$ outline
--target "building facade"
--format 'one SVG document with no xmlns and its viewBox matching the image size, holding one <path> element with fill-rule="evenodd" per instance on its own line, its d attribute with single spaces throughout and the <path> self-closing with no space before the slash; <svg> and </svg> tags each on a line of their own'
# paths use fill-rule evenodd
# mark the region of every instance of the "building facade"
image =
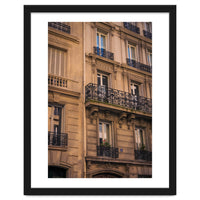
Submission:
<svg viewBox="0 0 200 200">
<path fill-rule="evenodd" d="M 48 33 L 48 111 L 48 156 L 49 177 L 90 178 L 148 178 L 152 177 L 152 33 L 152 26 L 150 22 L 145 23 L 121 22 L 73 22 L 69 23 L 49 22 Z"/>
</svg>

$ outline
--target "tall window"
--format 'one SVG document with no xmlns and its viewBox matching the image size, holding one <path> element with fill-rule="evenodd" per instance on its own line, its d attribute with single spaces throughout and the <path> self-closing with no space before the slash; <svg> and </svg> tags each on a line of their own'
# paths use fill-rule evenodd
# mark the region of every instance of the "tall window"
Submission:
<svg viewBox="0 0 200 200">
<path fill-rule="evenodd" d="M 146 22 L 146 31 L 151 32 L 151 22 Z"/>
<path fill-rule="evenodd" d="M 66 58 L 66 51 L 62 50 L 61 49 L 49 46 L 48 49 L 48 73 L 53 74 L 60 76 L 65 76 L 65 72 Z"/>
<path fill-rule="evenodd" d="M 136 46 L 135 46 L 128 44 L 128 58 L 131 60 L 136 60 Z"/>
<path fill-rule="evenodd" d="M 149 49 L 147 52 L 147 61 L 148 65 L 152 66 L 152 53 Z"/>
<path fill-rule="evenodd" d="M 110 146 L 112 145 L 111 134 L 111 124 L 106 122 L 99 122 L 99 144 L 102 145 L 109 145 L 107 146 L 111 145 Z"/>
<path fill-rule="evenodd" d="M 98 32 L 97 33 L 97 47 L 99 47 L 101 49 L 106 49 L 106 35 L 102 33 Z"/>
<path fill-rule="evenodd" d="M 98 97 L 101 98 L 102 98 L 102 100 L 107 97 L 108 89 L 108 76 L 100 73 L 98 73 L 97 76 L 98 94 Z"/>
<path fill-rule="evenodd" d="M 131 94 L 134 95 L 139 96 L 139 88 L 137 84 L 135 83 L 133 82 L 135 81 L 131 81 Z"/>
<path fill-rule="evenodd" d="M 48 125 L 49 145 L 61 146 L 61 123 L 62 111 L 62 107 L 58 105 L 49 104 L 48 109 Z"/>
<path fill-rule="evenodd" d="M 97 44 L 97 54 L 104 57 L 107 55 L 105 55 L 106 45 L 106 35 L 100 32 L 97 32 L 97 39 L 96 37 L 97 41 L 96 40 Z"/>
<path fill-rule="evenodd" d="M 145 133 L 143 128 L 136 127 L 135 130 L 135 136 L 136 150 L 145 150 L 146 146 L 144 145 L 146 145 L 145 138 Z"/>
</svg>

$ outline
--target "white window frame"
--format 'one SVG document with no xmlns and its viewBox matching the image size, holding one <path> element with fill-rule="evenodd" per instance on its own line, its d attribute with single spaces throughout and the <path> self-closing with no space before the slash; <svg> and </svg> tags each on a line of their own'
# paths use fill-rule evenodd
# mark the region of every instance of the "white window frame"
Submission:
<svg viewBox="0 0 200 200">
<path fill-rule="evenodd" d="M 132 44 L 128 43 L 128 47 L 127 51 L 128 57 L 130 60 L 135 60 L 136 62 L 137 58 L 136 60 L 136 55 L 137 51 L 136 50 L 136 46 L 134 45 L 130 45 Z M 132 57 L 132 52 L 131 48 L 135 49 L 134 50 L 134 52 L 135 58 Z"/>
<path fill-rule="evenodd" d="M 112 129 L 112 124 L 111 122 L 107 122 L 102 120 L 99 120 L 99 122 L 98 127 L 99 125 L 98 134 L 98 143 L 100 146 L 100 138 L 101 138 L 102 138 L 102 142 L 103 141 L 107 139 L 107 136 L 109 139 L 109 141 L 107 141 L 108 143 L 111 147 L 113 146 Z M 105 126 L 103 125 L 109 125 L 109 132 L 110 133 L 106 133 Z M 100 136 L 100 124 L 102 124 L 102 131 L 101 135 L 102 133 L 101 137 Z M 109 134 L 109 138 L 108 135 L 106 134 Z"/>
<path fill-rule="evenodd" d="M 146 31 L 151 33 L 152 31 L 151 22 L 146 22 L 145 25 L 145 29 Z M 149 25 L 149 29 L 148 30 L 147 25 Z"/>
<path fill-rule="evenodd" d="M 104 99 L 106 96 L 107 92 L 107 88 L 106 89 L 105 85 L 103 85 L 103 76 L 107 77 L 107 87 L 108 87 L 109 82 L 109 78 L 108 75 L 101 73 L 97 72 L 97 85 L 99 92 L 100 90 L 99 98 L 100 98 Z M 98 85 L 98 77 L 100 77 L 100 85 Z"/>
<path fill-rule="evenodd" d="M 150 66 L 152 66 L 152 54 L 151 50 L 147 50 L 147 64 Z"/>
<path fill-rule="evenodd" d="M 145 147 L 145 151 L 147 147 L 146 146 L 146 138 L 145 129 L 141 127 L 135 127 L 135 149 L 137 150 L 141 150 L 141 147 L 143 146 Z M 142 141 L 141 138 L 141 134 L 140 134 L 141 132 L 139 131 L 142 131 Z M 143 139 L 143 144 L 142 142 Z"/>
<path fill-rule="evenodd" d="M 108 77 L 109 79 L 108 75 L 98 72 L 97 73 L 97 80 L 99 75 L 100 79 L 100 86 L 103 86 L 103 76 L 107 77 L 107 82 L 109 80 Z M 98 82 L 97 83 L 98 85 Z"/>
<path fill-rule="evenodd" d="M 99 31 L 97 31 L 96 36 L 96 46 L 100 49 L 102 49 L 101 42 L 101 36 L 104 36 L 105 38 L 105 48 L 102 48 L 106 50 L 108 49 L 107 46 L 108 46 L 107 41 L 107 36 L 108 38 L 107 34 L 105 34 Z M 97 34 L 99 34 L 99 47 L 98 45 L 97 38 Z"/>
</svg>

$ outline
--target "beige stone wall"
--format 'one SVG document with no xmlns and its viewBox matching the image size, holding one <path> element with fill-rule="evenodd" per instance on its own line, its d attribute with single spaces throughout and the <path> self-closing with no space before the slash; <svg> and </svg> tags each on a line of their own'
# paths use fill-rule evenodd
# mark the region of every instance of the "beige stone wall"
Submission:
<svg viewBox="0 0 200 200">
<path fill-rule="evenodd" d="M 68 169 L 68 176 L 71 177 L 78 178 L 83 177 L 83 168 L 84 164 L 83 155 L 83 136 L 82 132 L 83 116 L 83 92 L 82 94 L 83 87 L 82 83 L 83 79 L 83 23 L 67 23 L 71 28 L 71 34 L 64 33 L 60 31 L 49 28 L 49 44 L 56 47 L 65 49 L 67 51 L 66 60 L 66 74 L 62 76 L 67 77 L 67 87 L 63 88 L 55 86 L 49 86 L 49 97 L 48 101 L 52 103 L 56 103 L 63 106 L 63 111 L 62 128 L 61 132 L 68 134 L 68 146 L 65 148 L 61 148 L 49 147 L 49 157 L 48 162 L 49 166 L 58 166 L 63 167 Z M 69 84 L 72 82 L 74 84 Z"/>
<path fill-rule="evenodd" d="M 128 118 L 133 111 L 120 108 L 105 107 L 105 105 L 98 105 L 98 113 L 94 115 L 90 113 L 92 106 L 87 106 L 85 102 L 85 86 L 90 83 L 97 83 L 97 73 L 106 73 L 108 77 L 108 87 L 131 93 L 130 92 L 130 83 L 132 79 L 139 84 L 139 95 L 150 98 L 152 97 L 152 75 L 150 73 L 136 69 L 127 65 L 126 60 L 128 57 L 128 43 L 136 45 L 136 53 L 137 61 L 147 65 L 147 49 L 151 49 L 152 45 L 151 41 L 143 36 L 144 24 L 138 22 L 137 26 L 140 27 L 140 34 L 133 33 L 129 30 L 125 29 L 122 22 L 109 23 L 89 22 L 82 23 L 80 22 L 66 22 L 71 28 L 71 33 L 67 34 L 49 27 L 48 40 L 49 45 L 66 51 L 65 74 L 62 75 L 67 84 L 65 88 L 54 85 L 49 85 L 49 102 L 63 105 L 63 110 L 62 131 L 68 134 L 68 144 L 67 148 L 61 148 L 49 147 L 48 156 L 48 161 L 50 166 L 59 166 L 68 169 L 67 176 L 75 178 L 88 177 L 92 177 L 95 173 L 102 172 L 115 173 L 122 177 L 138 177 L 138 175 L 151 175 L 151 163 L 141 163 L 135 160 L 135 136 L 134 132 L 135 126 L 145 127 L 147 147 L 150 152 L 152 149 L 152 137 L 151 114 L 137 113 L 134 112 L 135 119 L 131 123 Z M 106 120 L 112 122 L 113 134 L 113 145 L 119 149 L 119 158 L 114 159 L 100 158 L 97 156 L 98 134 L 98 129 L 99 119 Z M 94 54 L 94 48 L 96 45 L 96 35 L 97 31 L 106 34 L 107 46 L 107 50 L 114 53 L 114 61 Z M 120 119 L 120 115 L 124 113 L 127 115 L 124 119 Z M 105 114 L 108 109 L 110 114 Z"/>
</svg>

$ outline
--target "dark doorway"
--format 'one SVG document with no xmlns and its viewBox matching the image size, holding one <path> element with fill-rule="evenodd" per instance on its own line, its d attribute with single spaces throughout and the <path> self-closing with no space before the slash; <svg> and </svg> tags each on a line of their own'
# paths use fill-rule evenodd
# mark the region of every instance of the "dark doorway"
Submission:
<svg viewBox="0 0 200 200">
<path fill-rule="evenodd" d="M 119 175 L 110 173 L 102 173 L 94 175 L 93 174 L 93 178 L 123 178 Z"/>
<path fill-rule="evenodd" d="M 48 168 L 48 178 L 66 178 L 66 176 L 67 170 L 63 168 L 60 167 L 50 166 Z"/>
</svg>

